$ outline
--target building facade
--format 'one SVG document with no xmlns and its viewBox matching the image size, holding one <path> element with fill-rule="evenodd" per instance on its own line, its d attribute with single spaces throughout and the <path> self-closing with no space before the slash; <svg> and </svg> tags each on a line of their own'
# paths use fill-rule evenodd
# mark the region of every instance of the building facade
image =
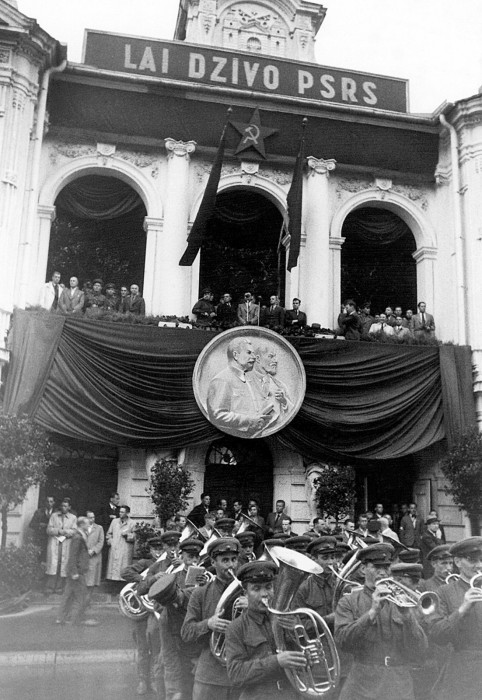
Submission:
<svg viewBox="0 0 482 700">
<path fill-rule="evenodd" d="M 0 0 L 0 233 L 3 288 L 0 300 L 0 362 L 8 363 L 6 336 L 13 307 L 36 306 L 43 283 L 50 279 L 53 265 L 60 266 L 59 237 L 66 228 L 92 235 L 92 227 L 83 229 L 77 209 L 69 209 L 67 202 L 88 206 L 93 190 L 101 193 L 121 182 L 132 201 L 133 245 L 121 254 L 142 261 L 128 269 L 140 282 L 148 314 L 188 316 L 203 287 L 218 278 L 229 281 L 229 274 L 217 264 L 216 251 L 201 251 L 191 268 L 178 266 L 188 235 L 199 208 L 229 106 L 234 110 L 230 120 L 246 127 L 254 124 L 266 131 L 248 131 L 258 148 L 242 148 L 242 134 L 231 127 L 218 190 L 218 226 L 236 232 L 243 216 L 257 208 L 260 213 L 253 226 L 257 239 L 243 239 L 243 246 L 260 259 L 266 248 L 278 250 L 278 259 L 269 263 L 286 306 L 298 296 L 310 322 L 335 329 L 342 299 L 357 293 L 374 295 L 379 306 L 400 303 L 405 310 L 423 299 L 435 318 L 437 339 L 472 345 L 477 418 L 482 423 L 482 331 L 475 322 L 482 281 L 479 272 L 482 211 L 482 95 L 475 95 L 427 115 L 410 114 L 404 106 L 404 82 L 316 66 L 313 47 L 327 11 L 318 3 L 305 0 L 181 0 L 173 43 L 90 32 L 83 64 L 68 63 L 66 49 L 10 2 Z M 275 499 L 285 498 L 299 527 L 312 517 L 307 464 L 302 455 L 278 448 L 267 440 L 262 459 L 264 479 L 257 487 L 268 509 Z M 456 507 L 446 497 L 437 464 L 441 453 L 414 456 L 409 487 L 401 499 L 416 498 L 423 514 L 436 507 L 454 539 L 465 525 Z M 403 265 L 407 273 L 396 280 L 402 299 L 381 284 L 371 289 L 358 283 L 364 275 L 353 226 L 366 223 L 373 216 L 384 217 L 397 232 L 390 249 L 385 239 L 372 246 L 379 268 Z M 155 452 L 120 448 L 117 452 L 118 489 L 139 519 L 150 516 L 150 503 L 144 491 Z M 290 237 L 282 231 L 303 118 L 308 117 L 301 245 L 298 265 L 287 271 Z M 233 447 L 206 443 L 183 448 L 175 457 L 191 471 L 196 482 L 195 503 L 204 489 L 218 489 L 219 455 Z M 36 503 L 33 496 L 16 518 L 11 534 L 21 533 Z M 380 498 L 373 469 L 364 475 L 367 505 Z M 250 266 L 237 287 L 258 284 Z M 79 270 L 70 268 L 61 270 L 64 283 Z M 230 463 L 247 464 L 250 457 L 239 455 Z M 119 240 L 109 228 L 113 248 Z"/>
</svg>

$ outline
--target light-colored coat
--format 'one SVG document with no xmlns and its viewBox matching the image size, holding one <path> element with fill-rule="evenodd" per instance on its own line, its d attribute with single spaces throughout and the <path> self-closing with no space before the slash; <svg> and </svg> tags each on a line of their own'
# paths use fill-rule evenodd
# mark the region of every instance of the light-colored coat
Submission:
<svg viewBox="0 0 482 700">
<path fill-rule="evenodd" d="M 128 518 L 124 523 L 119 517 L 112 521 L 106 536 L 106 540 L 110 548 L 106 576 L 107 579 L 120 581 L 124 580 L 121 575 L 121 571 L 132 563 L 134 547 L 135 534 L 134 529 L 136 524 Z"/>
<path fill-rule="evenodd" d="M 60 296 L 59 303 L 59 309 L 64 313 L 79 313 L 82 311 L 84 304 L 84 292 L 77 288 L 73 291 L 69 288 L 65 288 Z"/>
<path fill-rule="evenodd" d="M 87 547 L 90 556 L 89 561 L 89 568 L 85 578 L 86 586 L 99 586 L 101 578 L 102 558 L 101 554 L 105 538 L 103 529 L 101 525 L 94 523 L 87 535 Z M 95 554 L 90 555 L 91 550 Z"/>
<path fill-rule="evenodd" d="M 55 297 L 55 291 L 53 282 L 49 281 L 42 286 L 40 294 L 40 299 L 39 303 L 44 309 L 51 310 Z M 64 284 L 59 284 L 59 301 L 61 295 L 64 288 Z"/>
<path fill-rule="evenodd" d="M 48 541 L 47 548 L 47 563 L 46 574 L 56 576 L 59 559 L 59 553 L 61 550 L 61 564 L 60 573 L 61 577 L 66 577 L 66 571 L 70 547 L 71 538 L 76 531 L 77 517 L 71 513 L 62 514 L 61 512 L 54 512 L 51 516 L 47 528 Z M 66 535 L 66 539 L 60 544 L 56 536 Z"/>
</svg>

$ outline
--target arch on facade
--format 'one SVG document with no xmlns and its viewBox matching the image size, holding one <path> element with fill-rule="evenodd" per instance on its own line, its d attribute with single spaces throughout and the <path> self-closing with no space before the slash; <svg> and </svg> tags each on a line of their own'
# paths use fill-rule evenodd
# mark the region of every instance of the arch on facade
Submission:
<svg viewBox="0 0 482 700">
<path fill-rule="evenodd" d="M 40 190 L 37 211 L 37 241 L 31 277 L 35 282 L 33 288 L 40 288 L 45 279 L 49 249 L 51 224 L 55 216 L 55 201 L 62 189 L 75 180 L 82 177 L 92 175 L 115 178 L 121 180 L 131 187 L 138 194 L 146 209 L 146 216 L 144 220 L 144 226 L 147 236 L 146 256 L 144 272 L 144 296 L 148 303 L 152 294 L 154 271 L 150 269 L 154 257 L 150 248 L 149 234 L 155 235 L 162 229 L 163 215 L 163 203 L 160 195 L 153 183 L 138 167 L 116 156 L 105 156 L 92 154 L 75 158 L 55 169 L 48 175 Z M 35 298 L 31 303 L 38 303 Z"/>
<path fill-rule="evenodd" d="M 437 240 L 435 232 L 431 224 L 418 205 L 404 195 L 390 190 L 370 189 L 355 194 L 347 199 L 335 213 L 331 221 L 330 230 L 331 272 L 333 299 L 333 313 L 336 320 L 341 301 L 340 281 L 341 261 L 341 249 L 344 242 L 342 231 L 344 223 L 348 215 L 358 209 L 371 207 L 388 210 L 395 214 L 407 224 L 415 240 L 416 248 L 413 257 L 416 263 L 417 281 L 417 298 L 426 301 L 428 307 L 436 313 L 434 284 L 435 280 L 434 262 L 437 256 Z"/>
<path fill-rule="evenodd" d="M 218 187 L 217 196 L 228 190 L 241 190 L 247 192 L 251 191 L 265 197 L 279 211 L 284 220 L 287 212 L 286 193 L 282 186 L 270 179 L 258 174 L 250 174 L 241 170 L 237 173 L 222 176 Z M 198 298 L 199 283 L 200 275 L 200 260 L 201 256 L 199 253 L 192 267 L 191 305 L 194 305 Z M 205 182 L 200 187 L 191 207 L 189 219 L 189 230 L 196 217 L 204 192 Z"/>
</svg>

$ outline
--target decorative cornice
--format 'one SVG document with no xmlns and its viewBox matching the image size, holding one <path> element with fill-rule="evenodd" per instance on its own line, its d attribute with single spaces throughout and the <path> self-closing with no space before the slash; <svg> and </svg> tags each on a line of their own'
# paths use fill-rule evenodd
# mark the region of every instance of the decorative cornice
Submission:
<svg viewBox="0 0 482 700">
<path fill-rule="evenodd" d="M 178 141 L 174 139 L 170 138 L 165 138 L 164 140 L 166 148 L 168 152 L 168 160 L 176 156 L 183 158 L 189 159 L 190 155 L 195 151 L 196 147 L 196 142 L 191 140 L 187 142 L 182 141 Z"/>
<path fill-rule="evenodd" d="M 329 246 L 330 250 L 341 250 L 342 247 L 346 239 L 345 237 L 330 237 L 329 240 Z"/>
<path fill-rule="evenodd" d="M 56 213 L 56 207 L 52 205 L 47 205 L 39 204 L 37 207 L 37 214 L 40 219 L 46 219 L 50 221 L 54 220 Z"/>
<path fill-rule="evenodd" d="M 329 159 L 317 158 L 312 156 L 308 156 L 307 161 L 309 172 L 308 174 L 311 175 L 320 174 L 327 175 L 336 168 L 336 159 Z"/>
<path fill-rule="evenodd" d="M 434 173 L 435 181 L 438 186 L 444 186 L 449 184 L 451 180 L 452 176 L 452 169 L 450 165 L 443 165 L 445 166 L 438 165 Z"/>
<path fill-rule="evenodd" d="M 144 217 L 143 226 L 144 230 L 147 233 L 154 231 L 159 232 L 163 232 L 164 220 L 160 218 L 146 216 Z"/>
</svg>

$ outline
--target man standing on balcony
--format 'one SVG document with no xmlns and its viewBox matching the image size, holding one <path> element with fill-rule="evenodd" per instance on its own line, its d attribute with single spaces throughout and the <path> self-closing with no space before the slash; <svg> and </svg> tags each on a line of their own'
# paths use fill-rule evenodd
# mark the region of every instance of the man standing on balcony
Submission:
<svg viewBox="0 0 482 700">
<path fill-rule="evenodd" d="M 72 276 L 69 281 L 70 289 L 63 289 L 59 301 L 59 308 L 62 313 L 67 314 L 71 314 L 75 313 L 78 314 L 82 312 L 84 305 L 84 292 L 79 289 L 78 277 Z"/>
<path fill-rule="evenodd" d="M 237 315 L 238 321 L 240 325 L 259 325 L 260 321 L 260 308 L 258 304 L 256 304 L 251 292 L 246 292 L 244 295 L 244 301 L 238 305 Z"/>
<path fill-rule="evenodd" d="M 128 312 L 132 314 L 141 316 L 145 316 L 145 302 L 139 292 L 139 286 L 136 284 L 132 284 L 130 288 L 130 294 L 128 304 Z"/>
<path fill-rule="evenodd" d="M 40 297 L 40 306 L 51 311 L 57 311 L 58 309 L 59 301 L 64 285 L 60 283 L 61 277 L 61 273 L 54 270 L 51 280 L 42 286 Z"/>
</svg>

